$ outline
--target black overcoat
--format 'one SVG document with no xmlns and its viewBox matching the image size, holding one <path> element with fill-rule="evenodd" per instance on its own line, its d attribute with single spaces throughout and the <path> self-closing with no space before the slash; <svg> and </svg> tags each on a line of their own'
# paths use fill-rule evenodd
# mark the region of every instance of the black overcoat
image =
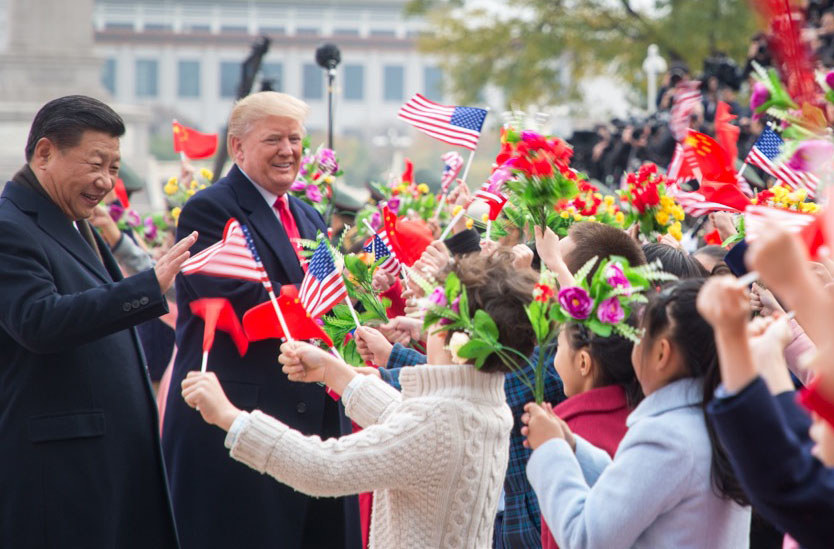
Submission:
<svg viewBox="0 0 834 549">
<path fill-rule="evenodd" d="M 184 549 L 275 548 L 293 549 L 311 545 L 304 529 L 314 519 L 319 530 L 333 531 L 335 540 L 346 536 L 347 543 L 339 546 L 356 547 L 359 543 L 358 509 L 355 497 L 343 499 L 337 508 L 323 501 L 325 511 L 312 499 L 232 459 L 224 446 L 225 432 L 204 422 L 198 412 L 187 406 L 181 395 L 181 383 L 188 371 L 200 369 L 202 356 L 203 320 L 191 314 L 189 302 L 202 297 L 228 297 L 240 318 L 251 307 L 268 301 L 268 295 L 260 283 L 197 274 L 179 275 L 176 281 L 178 312 L 176 333 L 177 351 L 163 425 L 163 446 L 181 542 Z M 253 342 L 242 359 L 229 336 L 218 331 L 208 361 L 208 370 L 215 372 L 231 402 L 243 410 L 259 409 L 303 433 L 334 437 L 344 430 L 344 417 L 338 406 L 318 385 L 290 382 L 278 364 L 279 340 Z M 290 242 L 270 205 L 236 165 L 232 167 L 227 176 L 193 196 L 183 209 L 178 222 L 177 241 L 197 229 L 200 238 L 192 248 L 194 254 L 222 239 L 226 222 L 233 217 L 249 228 L 260 257 L 277 293 L 281 284 L 300 283 L 305 275 Z M 327 232 L 323 219 L 312 207 L 291 196 L 289 204 L 301 237 L 313 240 L 318 232 Z"/>
<path fill-rule="evenodd" d="M 16 182 L 8 182 L 0 199 L 0 548 L 172 548 L 178 546 L 160 447 L 156 409 L 143 354 L 133 326 L 165 313 L 167 308 L 153 270 L 124 279 L 106 244 L 95 235 L 104 265 L 62 211 L 43 194 Z"/>
</svg>

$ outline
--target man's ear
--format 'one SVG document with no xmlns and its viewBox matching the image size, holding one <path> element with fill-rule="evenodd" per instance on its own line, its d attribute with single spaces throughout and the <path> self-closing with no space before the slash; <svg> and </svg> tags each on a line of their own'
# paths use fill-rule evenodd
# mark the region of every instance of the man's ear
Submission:
<svg viewBox="0 0 834 549">
<path fill-rule="evenodd" d="M 227 141 L 227 148 L 229 152 L 230 157 L 234 162 L 239 164 L 243 159 L 243 151 L 241 145 L 241 139 L 234 135 L 229 134 Z"/>
<path fill-rule="evenodd" d="M 36 143 L 31 161 L 30 162 L 33 167 L 41 170 L 45 169 L 50 160 L 57 154 L 58 150 L 54 143 L 44 136 Z"/>
</svg>

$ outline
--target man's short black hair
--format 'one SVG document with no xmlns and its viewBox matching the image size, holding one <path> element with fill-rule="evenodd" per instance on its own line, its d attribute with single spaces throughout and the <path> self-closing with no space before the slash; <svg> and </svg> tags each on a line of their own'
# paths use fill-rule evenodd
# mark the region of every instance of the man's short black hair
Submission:
<svg viewBox="0 0 834 549">
<path fill-rule="evenodd" d="M 26 162 L 31 161 L 38 141 L 45 137 L 61 149 L 71 148 L 78 144 L 84 131 L 90 130 L 105 133 L 113 137 L 120 137 L 126 132 L 122 118 L 110 107 L 97 99 L 80 95 L 71 95 L 52 100 L 43 106 L 35 116 L 29 134 L 25 151 Z"/>
</svg>

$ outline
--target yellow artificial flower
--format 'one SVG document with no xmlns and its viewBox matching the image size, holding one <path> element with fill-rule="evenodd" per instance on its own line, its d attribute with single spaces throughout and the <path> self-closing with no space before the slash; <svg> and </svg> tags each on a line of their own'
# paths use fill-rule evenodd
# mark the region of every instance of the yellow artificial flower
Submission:
<svg viewBox="0 0 834 549">
<path fill-rule="evenodd" d="M 564 210 L 560 212 L 560 217 L 564 219 L 566 219 L 570 218 L 571 214 L 567 211 L 564 211 Z"/>
<path fill-rule="evenodd" d="M 655 218 L 659 225 L 666 225 L 669 221 L 669 214 L 665 211 L 659 211 L 655 214 Z"/>
<path fill-rule="evenodd" d="M 175 184 L 173 185 L 166 184 L 164 188 L 164 191 L 166 195 L 170 196 L 174 194 L 179 191 L 179 186 Z"/>
<path fill-rule="evenodd" d="M 596 216 L 592 215 L 585 219 L 588 221 L 592 222 L 596 222 L 597 221 Z"/>
<path fill-rule="evenodd" d="M 625 220 L 625 217 L 623 212 L 622 211 L 618 211 L 615 215 L 615 222 L 619 224 L 619 225 L 623 225 Z"/>
<path fill-rule="evenodd" d="M 404 192 L 408 189 L 408 185 L 404 183 L 403 183 L 396 187 L 396 188 L 400 193 Z"/>
<path fill-rule="evenodd" d="M 472 228 L 474 225 L 474 221 L 472 218 L 468 218 L 465 225 L 467 229 L 472 229 Z"/>
<path fill-rule="evenodd" d="M 660 197 L 660 203 L 663 210 L 670 210 L 674 207 L 675 203 L 673 198 L 665 195 Z"/>
<path fill-rule="evenodd" d="M 682 221 L 685 217 L 685 213 L 682 207 L 680 206 L 675 206 L 672 211 L 672 215 L 676 221 Z"/>
<path fill-rule="evenodd" d="M 170 212 L 170 214 L 174 221 L 177 222 L 181 212 L 181 208 L 179 207 L 174 207 Z"/>
<path fill-rule="evenodd" d="M 334 181 L 334 177 L 330 175 L 329 175 L 324 178 L 324 182 L 327 184 L 332 184 Z"/>
<path fill-rule="evenodd" d="M 577 213 L 577 212 L 576 208 L 572 205 L 570 206 L 568 206 L 567 211 L 569 214 L 573 215 Z"/>
<path fill-rule="evenodd" d="M 603 199 L 603 195 L 599 192 L 595 192 L 594 194 L 593 192 L 593 197 L 601 200 Z"/>
<path fill-rule="evenodd" d="M 607 213 L 612 216 L 616 214 L 617 212 L 614 206 L 610 206 L 606 209 L 606 213 Z"/>
<path fill-rule="evenodd" d="M 819 210 L 819 206 L 815 203 L 811 202 L 803 202 L 799 204 L 799 210 L 803 213 L 815 213 Z"/>
<path fill-rule="evenodd" d="M 188 189 L 186 192 L 186 196 L 189 198 L 193 196 L 196 192 L 196 190 L 194 189 Z"/>
<path fill-rule="evenodd" d="M 789 195 L 791 200 L 798 202 L 803 202 L 807 197 L 807 189 L 801 188 L 794 191 Z"/>
<path fill-rule="evenodd" d="M 213 178 L 213 172 L 210 170 L 206 168 L 201 168 L 199 172 L 202 177 L 207 180 L 211 181 Z"/>
<path fill-rule="evenodd" d="M 776 185 L 770 189 L 774 196 L 774 200 L 783 201 L 789 193 L 787 189 L 781 185 Z"/>
<path fill-rule="evenodd" d="M 615 197 L 611 195 L 608 195 L 604 197 L 604 204 L 609 207 L 614 205 L 615 201 Z"/>
<path fill-rule="evenodd" d="M 583 220 L 582 216 L 578 214 L 573 214 L 573 220 L 578 222 Z"/>
<path fill-rule="evenodd" d="M 196 179 L 195 179 L 191 181 L 189 185 L 189 189 L 197 191 L 196 190 L 198 189 L 199 183 Z"/>
<path fill-rule="evenodd" d="M 452 212 L 452 217 L 456 216 L 463 210 L 463 206 L 459 205 L 455 206 Z"/>
<path fill-rule="evenodd" d="M 429 188 L 427 184 L 423 183 L 420 183 L 417 187 L 418 192 L 421 194 L 426 194 L 429 192 Z"/>
<path fill-rule="evenodd" d="M 680 241 L 682 238 L 682 233 L 681 226 L 680 222 L 674 222 L 668 229 L 667 233 L 676 239 L 676 240 Z"/>
<path fill-rule="evenodd" d="M 484 223 L 485 223 L 489 221 L 489 215 L 488 213 L 484 213 L 481 218 Z"/>
</svg>

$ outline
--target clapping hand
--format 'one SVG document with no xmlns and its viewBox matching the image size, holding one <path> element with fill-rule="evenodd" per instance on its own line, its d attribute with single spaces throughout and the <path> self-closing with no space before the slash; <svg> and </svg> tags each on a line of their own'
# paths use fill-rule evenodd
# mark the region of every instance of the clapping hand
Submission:
<svg viewBox="0 0 834 549">
<path fill-rule="evenodd" d="M 575 452 L 576 442 L 574 436 L 567 424 L 553 412 L 552 406 L 548 403 L 538 404 L 531 402 L 524 406 L 525 413 L 521 416 L 521 420 L 524 425 L 521 430 L 521 434 L 527 438 L 523 443 L 525 447 L 535 450 L 542 444 L 554 438 L 563 438 Z"/>
</svg>

